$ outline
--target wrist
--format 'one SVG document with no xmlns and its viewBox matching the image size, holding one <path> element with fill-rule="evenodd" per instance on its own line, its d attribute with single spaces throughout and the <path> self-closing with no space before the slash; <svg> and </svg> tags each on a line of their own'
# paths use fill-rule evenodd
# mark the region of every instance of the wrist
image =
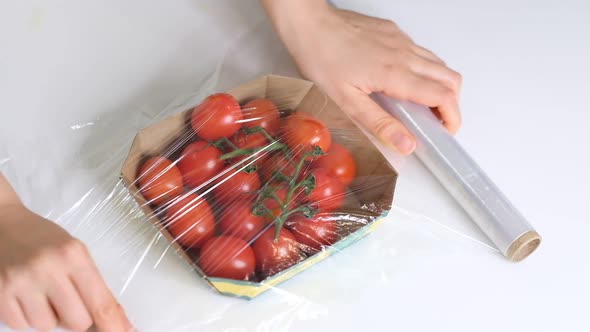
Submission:
<svg viewBox="0 0 590 332">
<path fill-rule="evenodd" d="M 275 29 L 281 38 L 288 37 L 288 35 L 293 34 L 296 29 L 311 25 L 325 17 L 334 9 L 326 0 L 260 0 Z"/>
<path fill-rule="evenodd" d="M 332 6 L 325 0 L 260 0 L 260 2 L 271 18 L 285 14 L 291 16 L 297 16 L 297 14 L 306 14 L 329 9 Z"/>
<path fill-rule="evenodd" d="M 335 8 L 325 0 L 260 0 L 267 13 L 277 34 L 291 55 L 295 58 L 308 47 L 308 38 L 323 26 L 329 25 L 329 23 L 335 16 Z"/>
</svg>

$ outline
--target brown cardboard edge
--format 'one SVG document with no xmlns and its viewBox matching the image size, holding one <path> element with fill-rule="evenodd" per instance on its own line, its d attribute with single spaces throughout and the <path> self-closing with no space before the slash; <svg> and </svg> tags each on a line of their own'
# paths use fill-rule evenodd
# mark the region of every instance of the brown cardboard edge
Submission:
<svg viewBox="0 0 590 332">
<path fill-rule="evenodd" d="M 128 188 L 133 185 L 135 188 L 137 194 L 138 190 L 134 185 L 135 181 L 134 178 L 136 177 L 130 178 L 129 176 L 136 173 L 136 170 L 130 170 L 131 164 L 131 160 L 130 156 L 132 152 L 136 150 L 139 143 L 140 138 L 139 137 L 139 133 L 136 133 L 130 146 L 127 152 L 127 154 L 120 171 L 121 177 Z M 132 195 L 135 193 L 131 193 Z"/>
<path fill-rule="evenodd" d="M 166 238 L 168 244 L 175 250 L 176 254 L 180 255 L 184 259 L 191 261 L 190 257 L 181 246 L 174 241 L 174 237 L 163 227 L 160 226 L 160 220 L 153 220 L 155 214 L 153 209 L 149 205 L 142 195 L 140 194 L 139 190 L 133 183 L 129 183 L 129 181 L 123 177 L 122 178 L 128 191 L 142 210 L 149 223 L 159 232 Z"/>
<path fill-rule="evenodd" d="M 165 238 L 168 244 L 180 258 L 194 268 L 199 275 L 205 279 L 207 279 L 204 274 L 182 246 L 175 241 L 173 236 L 167 231 L 165 227 L 162 227 L 159 219 L 155 220 L 154 219 L 155 212 L 144 198 L 136 184 L 134 177 L 128 178 L 124 173 L 135 174 L 136 170 L 130 170 L 132 173 L 125 172 L 126 168 L 130 167 L 134 164 L 132 162 L 128 163 L 129 156 L 127 157 L 123 165 L 120 173 L 120 177 L 124 184 L 128 193 L 133 197 L 135 202 L 142 211 L 144 216 L 151 226 Z M 134 138 L 128 152 L 132 151 L 140 144 L 140 133 L 145 129 L 142 129 Z M 216 288 L 209 282 L 207 283 L 214 289 Z"/>
<path fill-rule="evenodd" d="M 153 228 L 163 236 L 166 240 L 167 245 L 171 247 L 176 255 L 184 262 L 194 269 L 199 276 L 200 277 L 207 281 L 207 283 L 214 291 L 219 291 L 211 282 L 182 246 L 175 241 L 173 236 L 163 227 L 161 227 L 159 219 L 156 221 L 152 220 L 154 212 L 142 195 L 140 193 L 138 188 L 121 175 L 121 178 L 124 183 L 129 194 L 134 198 L 135 202 L 142 211 L 144 216 Z"/>
<path fill-rule="evenodd" d="M 385 157 L 376 145 L 375 145 L 364 131 L 360 129 L 359 125 L 349 114 L 344 111 L 316 84 L 310 81 L 287 77 L 277 76 L 272 77 L 302 81 L 309 83 L 309 88 L 298 104 L 297 109 L 299 112 L 301 107 L 306 106 L 307 98 L 311 98 L 321 96 L 323 100 L 323 106 L 319 112 L 310 112 L 325 122 L 325 114 L 321 114 L 325 108 L 338 109 L 338 116 L 335 118 L 331 115 L 333 121 L 338 122 L 338 129 L 343 129 L 349 131 L 354 131 L 355 135 L 363 142 L 363 149 L 359 146 L 353 150 L 350 145 L 344 144 L 354 155 L 365 153 L 367 145 L 370 149 L 377 159 L 376 165 L 368 176 L 393 177 L 388 181 L 389 185 L 387 188 L 382 188 L 382 194 L 378 200 L 370 202 L 376 204 L 384 210 L 391 210 L 393 203 L 394 193 L 399 175 L 397 171 Z M 351 185 L 351 189 L 358 184 L 357 179 Z M 386 174 L 375 175 L 375 172 L 386 173 Z M 366 187 L 359 192 L 361 192 L 368 189 Z M 361 188 L 365 185 L 361 181 Z"/>
<path fill-rule="evenodd" d="M 535 231 L 528 231 L 520 236 L 512 242 L 507 251 L 506 257 L 510 260 L 514 262 L 519 262 L 523 260 L 529 256 L 540 246 L 541 240 L 541 236 Z"/>
</svg>

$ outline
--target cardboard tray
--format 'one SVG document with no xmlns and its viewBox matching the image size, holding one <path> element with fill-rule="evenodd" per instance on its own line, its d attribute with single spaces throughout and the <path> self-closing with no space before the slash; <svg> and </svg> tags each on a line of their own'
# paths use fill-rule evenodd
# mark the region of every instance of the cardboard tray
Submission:
<svg viewBox="0 0 590 332">
<path fill-rule="evenodd" d="M 286 280 L 331 255 L 347 247 L 373 231 L 383 220 L 391 208 L 397 173 L 379 151 L 351 120 L 330 98 L 311 82 L 293 78 L 269 75 L 244 84 L 228 92 L 236 98 L 241 104 L 253 98 L 268 98 L 277 104 L 281 110 L 286 109 L 309 113 L 322 120 L 330 130 L 334 141 L 346 146 L 353 154 L 357 167 L 357 177 L 349 187 L 349 198 L 344 209 L 337 212 L 349 218 L 353 217 L 357 220 L 362 220 L 352 232 L 330 247 L 306 259 L 292 267 L 260 282 L 241 281 L 205 276 L 195 263 L 195 255 L 179 245 L 160 223 L 156 214 L 140 193 L 135 181 L 139 165 L 148 157 L 159 154 L 174 155 L 172 150 L 181 151 L 188 142 L 179 146 L 178 141 L 193 135 L 188 121 L 192 108 L 169 117 L 140 131 L 135 138 L 122 168 L 122 178 L 127 188 L 153 224 L 163 235 L 179 255 L 189 264 L 215 289 L 223 294 L 250 299 Z"/>
</svg>

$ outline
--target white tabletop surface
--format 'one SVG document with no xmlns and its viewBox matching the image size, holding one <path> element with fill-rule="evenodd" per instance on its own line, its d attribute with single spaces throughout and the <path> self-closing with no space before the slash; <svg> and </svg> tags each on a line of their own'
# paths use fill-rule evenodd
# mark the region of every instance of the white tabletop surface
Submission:
<svg viewBox="0 0 590 332">
<path fill-rule="evenodd" d="M 155 266 L 165 245 L 160 242 L 149 248 L 152 231 L 138 224 L 140 219 L 122 217 L 118 192 L 102 205 L 96 205 L 111 188 L 119 158 L 109 159 L 132 135 L 178 95 L 194 92 L 215 68 L 228 45 L 264 17 L 256 1 L 57 1 L 0 1 L 0 169 L 8 175 L 27 204 L 37 212 L 62 221 L 67 228 L 87 242 L 107 280 L 141 331 L 408 331 L 589 331 L 588 313 L 590 293 L 589 203 L 590 169 L 590 116 L 587 99 L 590 92 L 590 4 L 586 1 L 424 1 L 340 1 L 341 6 L 394 20 L 418 42 L 434 51 L 465 76 L 462 97 L 464 124 L 458 139 L 544 237 L 540 249 L 522 263 L 510 264 L 491 248 L 467 218 L 413 157 L 401 161 L 396 207 L 385 224 L 375 234 L 251 302 L 216 295 L 174 256 L 168 254 Z M 63 217 L 65 212 L 85 193 L 89 197 Z M 144 257 L 144 261 L 133 275 L 134 264 Z"/>
</svg>

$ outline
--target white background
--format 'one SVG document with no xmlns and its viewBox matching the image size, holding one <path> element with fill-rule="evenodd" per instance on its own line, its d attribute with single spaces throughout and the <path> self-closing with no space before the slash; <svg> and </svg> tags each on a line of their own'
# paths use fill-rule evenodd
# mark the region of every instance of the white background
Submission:
<svg viewBox="0 0 590 332">
<path fill-rule="evenodd" d="M 486 243 L 460 211 L 413 158 L 404 162 L 397 194 L 398 207 L 384 227 L 360 243 L 250 303 L 216 295 L 170 254 L 156 269 L 144 268 L 119 297 L 140 331 L 301 331 L 305 330 L 448 331 L 589 331 L 590 251 L 588 247 L 590 183 L 590 113 L 588 109 L 590 62 L 590 4 L 585 1 L 379 1 L 339 1 L 345 7 L 394 20 L 419 43 L 432 50 L 465 76 L 462 97 L 464 125 L 457 138 L 544 237 L 540 249 L 521 264 L 510 264 L 494 251 L 451 231 L 458 231 Z M 90 172 L 120 142 L 109 138 L 110 125 L 124 142 L 150 117 L 180 95 L 195 91 L 214 70 L 226 47 L 264 17 L 256 1 L 0 1 L 0 164 L 30 207 L 48 217 L 57 218 L 101 175 Z M 121 243 L 115 236 L 103 243 L 91 242 L 96 225 L 72 230 L 89 244 L 109 284 L 118 295 L 127 277 L 122 275 L 144 250 L 143 243 Z M 160 251 L 153 249 L 147 253 L 157 259 Z M 82 167 L 68 167 L 77 160 Z"/>
</svg>

